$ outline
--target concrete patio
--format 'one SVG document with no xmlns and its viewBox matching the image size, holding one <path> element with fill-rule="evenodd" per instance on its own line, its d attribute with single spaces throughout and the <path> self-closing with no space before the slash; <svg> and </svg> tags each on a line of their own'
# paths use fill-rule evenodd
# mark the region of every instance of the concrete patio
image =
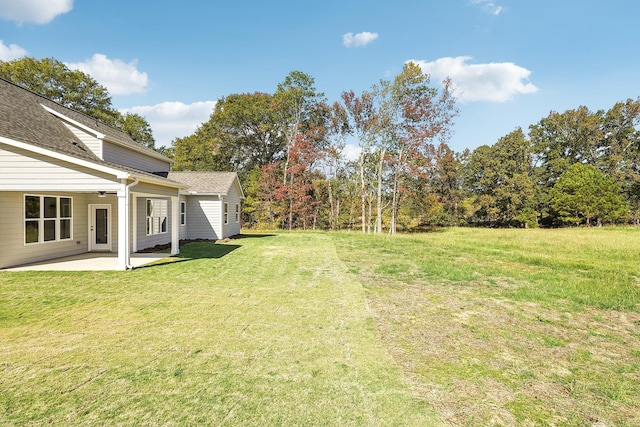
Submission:
<svg viewBox="0 0 640 427">
<path fill-rule="evenodd" d="M 79 255 L 60 258 L 3 269 L 0 269 L 0 271 L 87 271 L 110 270 L 117 270 L 118 259 L 116 253 L 87 253 Z M 130 263 L 135 268 L 169 257 L 169 253 L 135 253 L 131 255 Z"/>
</svg>

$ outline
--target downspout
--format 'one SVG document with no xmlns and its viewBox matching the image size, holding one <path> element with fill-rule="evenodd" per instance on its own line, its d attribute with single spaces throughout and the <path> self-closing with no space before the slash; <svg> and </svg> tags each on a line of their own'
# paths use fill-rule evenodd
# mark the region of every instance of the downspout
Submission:
<svg viewBox="0 0 640 427">
<path fill-rule="evenodd" d="M 125 235 L 126 265 L 126 269 L 134 269 L 130 262 L 130 253 L 131 249 L 130 244 L 130 188 L 134 187 L 139 183 L 139 179 L 135 178 L 133 182 L 125 186 L 125 203 L 126 215 L 127 219 L 125 222 Z"/>
</svg>

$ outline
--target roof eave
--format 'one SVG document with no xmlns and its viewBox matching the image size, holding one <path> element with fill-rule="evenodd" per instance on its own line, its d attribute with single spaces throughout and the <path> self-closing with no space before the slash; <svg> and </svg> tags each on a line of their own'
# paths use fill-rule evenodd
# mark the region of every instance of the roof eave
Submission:
<svg viewBox="0 0 640 427">
<path fill-rule="evenodd" d="M 186 184 L 181 183 L 164 178 L 151 176 L 123 170 L 100 164 L 94 162 L 33 145 L 25 142 L 17 141 L 4 137 L 0 136 L 0 143 L 4 144 L 30 152 L 53 158 L 90 169 L 96 171 L 109 174 L 120 180 L 137 178 L 142 182 L 180 189 L 189 188 Z"/>
<path fill-rule="evenodd" d="M 67 116 L 61 113 L 56 110 L 46 106 L 44 104 L 40 104 L 46 111 L 63 120 L 81 129 L 94 136 L 98 139 L 103 140 L 106 135 L 98 131 L 75 120 L 74 120 Z"/>
<path fill-rule="evenodd" d="M 101 165 L 88 160 L 78 158 L 73 156 L 23 142 L 14 140 L 0 136 L 0 143 L 1 143 L 30 152 L 50 157 L 98 171 L 116 176 L 119 179 L 128 179 L 131 175 L 129 172 L 113 168 L 105 165 Z"/>
<path fill-rule="evenodd" d="M 46 111 L 63 120 L 85 131 L 98 139 L 112 143 L 144 154 L 159 160 L 164 161 L 170 164 L 174 164 L 173 160 L 153 150 L 136 143 L 135 145 L 127 144 L 98 131 L 75 120 L 63 114 L 62 113 L 43 104 L 40 104 Z"/>
</svg>

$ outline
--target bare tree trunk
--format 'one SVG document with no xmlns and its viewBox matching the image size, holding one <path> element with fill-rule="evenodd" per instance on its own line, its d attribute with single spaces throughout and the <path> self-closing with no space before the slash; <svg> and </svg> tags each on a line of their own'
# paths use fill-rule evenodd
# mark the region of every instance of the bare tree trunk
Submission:
<svg viewBox="0 0 640 427">
<path fill-rule="evenodd" d="M 403 160 L 403 150 L 401 147 L 398 157 L 398 162 L 395 167 L 394 172 L 394 177 L 392 195 L 392 203 L 391 222 L 390 227 L 389 234 L 396 235 L 397 216 L 399 200 L 398 190 L 399 176 L 401 172 L 401 167 Z"/>
<path fill-rule="evenodd" d="M 331 181 L 329 180 L 327 181 L 328 187 L 328 194 L 330 207 L 329 216 L 330 229 L 333 230 L 335 229 L 334 216 L 334 203 L 333 198 Z"/>
<path fill-rule="evenodd" d="M 361 215 L 362 233 L 366 233 L 366 215 L 365 208 L 366 204 L 365 195 L 365 190 L 364 167 L 364 157 L 361 153 L 359 160 L 360 171 L 361 191 Z"/>
<path fill-rule="evenodd" d="M 291 174 L 290 178 L 289 199 L 289 221 L 288 228 L 290 232 L 292 230 L 293 210 L 293 193 L 292 195 L 294 179 L 294 174 Z"/>
<path fill-rule="evenodd" d="M 398 196 L 397 192 L 398 186 L 398 180 L 397 173 L 394 173 L 394 176 L 392 200 L 391 219 L 390 223 L 389 234 L 394 235 L 396 234 L 397 208 L 398 204 Z"/>
<path fill-rule="evenodd" d="M 373 209 L 373 196 L 369 197 L 367 201 L 368 203 L 368 213 L 367 228 L 367 232 L 370 233 L 371 231 L 372 210 Z"/>
<path fill-rule="evenodd" d="M 384 147 L 380 154 L 378 169 L 378 177 L 377 200 L 377 209 L 376 228 L 375 233 L 382 233 L 382 178 L 384 158 L 386 151 Z"/>
<path fill-rule="evenodd" d="M 286 185 L 287 179 L 287 172 L 290 160 L 290 148 L 287 148 L 287 152 L 286 159 L 283 171 L 283 185 Z"/>
<path fill-rule="evenodd" d="M 352 230 L 353 230 L 354 212 L 354 203 L 352 203 L 350 204 L 349 215 L 349 229 Z"/>
</svg>

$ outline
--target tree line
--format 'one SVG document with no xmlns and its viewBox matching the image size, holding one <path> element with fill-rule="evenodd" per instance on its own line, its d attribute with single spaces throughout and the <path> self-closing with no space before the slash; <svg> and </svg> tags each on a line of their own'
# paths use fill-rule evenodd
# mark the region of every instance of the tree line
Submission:
<svg viewBox="0 0 640 427">
<path fill-rule="evenodd" d="M 174 160 L 174 170 L 215 171 L 237 171 L 246 195 L 243 207 L 244 226 L 258 228 L 308 229 L 350 229 L 376 233 L 415 230 L 436 226 L 524 227 L 640 223 L 640 98 L 618 102 L 609 110 L 592 111 L 583 106 L 562 113 L 554 112 L 529 127 L 527 134 L 519 127 L 493 144 L 455 153 L 447 144 L 458 112 L 449 79 L 432 86 L 429 77 L 415 64 L 408 62 L 392 80 L 382 80 L 361 93 L 345 90 L 338 101 L 330 102 L 316 88 L 313 76 L 293 70 L 272 92 L 231 94 L 219 99 L 209 118 L 192 135 L 174 139 L 171 147 L 158 149 Z M 51 58 L 40 60 L 26 58 L 0 64 L 1 77 L 121 129 L 143 145 L 155 146 L 149 125 L 141 115 L 122 115 L 113 108 L 107 90 L 81 71 L 69 71 L 63 63 Z"/>
<path fill-rule="evenodd" d="M 586 106 L 560 113 L 554 112 L 529 127 L 528 135 L 519 127 L 490 146 L 485 145 L 457 154 L 447 144 L 457 111 L 448 79 L 437 88 L 430 86 L 429 76 L 409 62 L 393 80 L 381 81 L 360 94 L 343 92 L 340 100 L 331 104 L 315 89 L 313 77 L 294 70 L 272 93 L 233 94 L 219 99 L 209 120 L 190 136 L 174 140 L 171 150 L 178 170 L 226 170 L 238 172 L 245 188 L 244 219 L 246 226 L 259 228 L 356 229 L 366 232 L 388 232 L 454 225 L 499 227 L 525 227 L 640 223 L 640 99 L 620 102 L 607 111 L 591 112 Z M 347 144 L 358 145 L 359 155 L 354 159 L 346 155 Z"/>
<path fill-rule="evenodd" d="M 407 228 L 406 217 L 420 215 L 425 222 L 423 195 L 427 195 L 427 185 L 438 151 L 448 150 L 446 142 L 457 111 L 451 91 L 451 81 L 445 81 L 442 87 L 431 87 L 429 76 L 423 73 L 417 65 L 409 62 L 393 80 L 383 80 L 362 93 L 344 92 L 340 101 L 329 103 L 323 94 L 315 88 L 313 76 L 294 70 L 277 87 L 273 94 L 259 93 L 232 94 L 218 100 L 210 119 L 192 135 L 174 140 L 172 149 L 176 170 L 230 170 L 239 173 L 247 197 L 244 203 L 244 224 L 254 227 L 297 229 L 321 228 L 328 229 L 358 228 L 366 232 L 396 231 Z M 359 146 L 358 159 L 349 159 L 346 154 L 347 143 Z"/>
</svg>

